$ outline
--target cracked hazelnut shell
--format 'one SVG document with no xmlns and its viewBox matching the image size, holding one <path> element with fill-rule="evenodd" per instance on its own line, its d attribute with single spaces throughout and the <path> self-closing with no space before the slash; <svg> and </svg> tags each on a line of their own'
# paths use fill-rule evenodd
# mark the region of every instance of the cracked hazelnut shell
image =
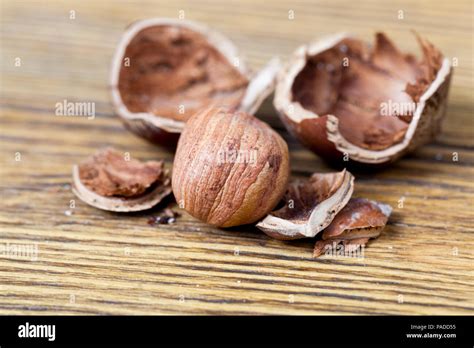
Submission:
<svg viewBox="0 0 474 348">
<path fill-rule="evenodd" d="M 287 128 L 307 147 L 329 161 L 339 161 L 344 153 L 352 160 L 359 163 L 378 164 L 391 162 L 422 145 L 433 140 L 440 130 L 441 122 L 446 112 L 447 98 L 452 70 L 449 62 L 435 46 L 417 35 L 422 54 L 421 60 L 410 54 L 403 53 L 382 33 L 377 33 L 374 48 L 345 34 L 334 35 L 298 48 L 278 77 L 275 93 L 274 104 Z"/>
<path fill-rule="evenodd" d="M 131 212 L 149 209 L 156 205 L 165 197 L 171 193 L 170 179 L 162 161 L 155 161 L 141 162 L 135 159 L 125 160 L 123 154 L 111 148 L 106 148 L 99 151 L 91 157 L 79 164 L 73 166 L 73 185 L 72 189 L 75 195 L 84 202 L 99 209 L 117 212 Z"/>
<path fill-rule="evenodd" d="M 346 251 L 353 251 L 367 243 L 369 239 L 378 237 L 381 233 L 385 226 L 391 213 L 392 209 L 389 205 L 384 204 L 363 198 L 353 198 L 347 204 L 336 216 L 329 226 L 322 232 L 322 239 L 316 242 L 313 255 L 317 257 L 323 253 L 326 248 L 332 248 L 342 243 Z"/>
<path fill-rule="evenodd" d="M 275 207 L 285 192 L 289 176 L 289 156 L 287 144 L 270 126 L 245 112 L 211 107 L 195 114 L 189 119 L 179 140 L 173 166 L 172 185 L 174 195 L 179 205 L 193 216 L 209 224 L 220 227 L 228 227 L 252 223 L 259 220 Z"/>
<path fill-rule="evenodd" d="M 175 145 L 185 123 L 193 113 L 212 105 L 254 113 L 266 97 L 273 91 L 279 66 L 278 60 L 274 59 L 256 75 L 252 74 L 236 47 L 230 40 L 223 35 L 200 24 L 191 21 L 162 18 L 153 18 L 132 23 L 124 33 L 117 47 L 112 63 L 110 82 L 112 101 L 117 114 L 121 117 L 126 127 L 138 135 L 161 145 Z"/>
<path fill-rule="evenodd" d="M 284 198 L 285 204 L 281 209 L 272 212 L 264 219 L 257 224 L 258 228 L 271 237 L 282 240 L 288 240 L 313 237 L 323 230 L 332 222 L 334 218 L 348 202 L 352 195 L 354 186 L 354 178 L 351 173 L 345 170 L 333 173 L 316 173 L 306 180 L 296 180 L 290 183 Z"/>
</svg>

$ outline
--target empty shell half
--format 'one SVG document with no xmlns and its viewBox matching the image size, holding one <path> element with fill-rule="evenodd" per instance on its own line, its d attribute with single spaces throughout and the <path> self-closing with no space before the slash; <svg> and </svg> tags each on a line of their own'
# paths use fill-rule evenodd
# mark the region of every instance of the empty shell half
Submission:
<svg viewBox="0 0 474 348">
<path fill-rule="evenodd" d="M 154 18 L 135 22 L 128 27 L 120 40 L 113 59 L 110 80 L 110 86 L 114 108 L 129 130 L 155 143 L 166 145 L 175 145 L 187 119 L 197 111 L 215 105 L 243 111 L 253 114 L 268 95 L 273 91 L 277 73 L 280 67 L 278 60 L 274 59 L 255 76 L 249 70 L 234 44 L 225 36 L 202 25 L 191 21 L 162 18 Z"/>
<path fill-rule="evenodd" d="M 343 154 L 355 162 L 376 164 L 390 162 L 411 151 L 422 144 L 432 141 L 439 132 L 441 121 L 446 111 L 447 98 L 452 69 L 449 62 L 434 45 L 416 35 L 423 55 L 420 60 L 410 54 L 403 53 L 382 33 L 377 33 L 374 47 L 345 34 L 337 34 L 298 48 L 279 75 L 275 92 L 274 104 L 287 128 L 307 147 L 328 160 L 339 160 Z"/>
<path fill-rule="evenodd" d="M 257 224 L 257 227 L 270 236 L 277 239 L 288 240 L 303 238 L 314 237 L 331 223 L 335 216 L 347 203 L 352 196 L 354 185 L 354 176 L 344 169 L 343 171 L 334 173 L 316 173 L 306 180 L 297 180 L 290 183 L 284 198 L 285 205 L 278 210 L 271 212 L 267 217 Z"/>
<path fill-rule="evenodd" d="M 77 197 L 86 203 L 99 209 L 118 212 L 131 212 L 149 209 L 156 205 L 165 197 L 171 193 L 171 187 L 169 174 L 164 168 L 163 161 L 153 161 L 143 162 L 133 159 L 129 159 L 121 153 L 111 148 L 107 148 L 99 151 L 91 157 L 78 165 L 73 165 L 73 191 Z"/>
</svg>

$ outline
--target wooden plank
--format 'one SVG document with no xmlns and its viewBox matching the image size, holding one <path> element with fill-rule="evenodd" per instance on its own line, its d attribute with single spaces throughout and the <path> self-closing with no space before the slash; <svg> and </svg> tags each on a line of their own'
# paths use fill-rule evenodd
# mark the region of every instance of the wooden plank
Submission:
<svg viewBox="0 0 474 348">
<path fill-rule="evenodd" d="M 1 6 L 1 87 L 0 246 L 29 244 L 38 248 L 37 259 L 0 255 L 0 314 L 472 314 L 474 309 L 473 282 L 473 177 L 474 171 L 473 102 L 472 1 L 416 1 L 323 1 L 273 2 L 237 1 L 232 4 L 216 1 L 147 1 L 143 2 L 51 1 L 2 1 Z M 367 39 L 377 30 L 385 30 L 405 49 L 415 49 L 416 45 L 408 30 L 415 29 L 439 46 L 446 55 L 458 58 L 450 96 L 449 113 L 440 139 L 384 170 L 356 173 L 356 194 L 393 205 L 394 213 L 381 237 L 368 245 L 363 258 L 311 258 L 313 241 L 282 242 L 270 239 L 251 226 L 222 230 L 209 227 L 184 213 L 175 225 L 150 227 L 146 219 L 172 200 L 166 202 L 151 212 L 122 215 L 99 211 L 79 202 L 73 210 L 69 206 L 73 195 L 69 187 L 71 166 L 102 146 L 112 145 L 142 159 L 161 158 L 171 169 L 173 153 L 145 142 L 125 130 L 111 109 L 107 87 L 108 71 L 114 48 L 125 26 L 135 19 L 156 16 L 176 16 L 184 9 L 186 18 L 204 22 L 230 36 L 246 55 L 251 66 L 257 69 L 275 55 L 285 58 L 299 45 L 325 33 L 349 31 Z M 292 177 L 305 177 L 313 172 L 332 170 L 324 162 L 301 146 L 284 129 L 268 101 L 257 115 L 277 129 L 291 145 Z M 54 117 L 55 104 L 64 100 L 95 102 L 97 115 L 93 119 Z M 397 19 L 398 10 L 404 10 L 405 20 Z M 21 57 L 21 68 L 14 65 L 15 57 Z M 294 10 L 295 20 L 288 20 L 289 10 Z M 70 10 L 76 11 L 76 19 L 69 19 Z M 15 161 L 15 153 L 20 153 L 22 161 Z M 453 152 L 460 159 L 453 162 Z"/>
</svg>

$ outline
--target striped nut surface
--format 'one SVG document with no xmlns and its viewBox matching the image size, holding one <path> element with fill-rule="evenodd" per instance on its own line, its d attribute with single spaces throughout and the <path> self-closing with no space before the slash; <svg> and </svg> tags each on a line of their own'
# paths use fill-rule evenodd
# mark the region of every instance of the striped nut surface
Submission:
<svg viewBox="0 0 474 348">
<path fill-rule="evenodd" d="M 226 227 L 251 223 L 260 219 L 273 209 L 285 192 L 289 175 L 289 157 L 287 144 L 270 126 L 245 112 L 234 112 L 221 108 L 209 108 L 196 114 L 188 121 L 179 141 L 173 167 L 172 188 L 178 204 L 195 217 L 212 225 Z"/>
</svg>

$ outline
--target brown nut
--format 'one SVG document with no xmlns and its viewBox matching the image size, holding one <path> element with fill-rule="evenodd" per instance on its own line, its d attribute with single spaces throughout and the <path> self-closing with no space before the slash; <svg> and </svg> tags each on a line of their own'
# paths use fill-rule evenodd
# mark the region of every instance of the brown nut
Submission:
<svg viewBox="0 0 474 348">
<path fill-rule="evenodd" d="M 393 209 L 388 205 L 362 198 L 353 198 L 348 203 L 339 213 L 325 230 L 322 234 L 322 239 L 316 242 L 313 255 L 317 257 L 327 250 L 332 251 L 342 243 L 345 251 L 352 252 L 368 242 L 369 239 L 378 237 L 384 228 Z"/>
<path fill-rule="evenodd" d="M 284 198 L 285 202 L 285 206 L 278 210 L 272 212 L 264 219 L 257 224 L 257 227 L 270 236 L 277 239 L 286 240 L 314 237 L 331 223 L 335 216 L 347 203 L 352 196 L 354 185 L 354 176 L 344 169 L 343 171 L 334 173 L 316 173 L 306 180 L 296 180 L 290 183 Z"/>
<path fill-rule="evenodd" d="M 80 164 L 73 166 L 73 191 L 78 198 L 90 205 L 103 210 L 119 212 L 129 212 L 145 210 L 157 205 L 163 198 L 171 193 L 169 174 L 165 169 L 162 161 L 149 161 L 144 163 L 134 159 L 126 160 L 123 154 L 111 148 L 101 150 Z"/>
<path fill-rule="evenodd" d="M 196 114 L 189 119 L 179 141 L 173 167 L 172 184 L 173 192 L 179 205 L 196 218 L 213 225 L 221 227 L 227 227 L 252 223 L 260 219 L 275 207 L 286 190 L 289 174 L 289 156 L 287 144 L 269 125 L 244 112 L 235 112 L 227 109 L 211 107 Z"/>
<path fill-rule="evenodd" d="M 273 60 L 255 76 L 250 71 L 234 45 L 228 38 L 200 24 L 188 21 L 162 18 L 154 18 L 136 22 L 129 26 L 119 42 L 112 62 L 110 85 L 114 108 L 125 124 L 131 131 L 153 142 L 164 145 L 175 145 L 187 119 L 196 112 L 211 105 L 223 106 L 252 113 L 256 111 L 262 102 L 273 90 L 279 65 L 278 60 Z"/>
<path fill-rule="evenodd" d="M 383 33 L 378 33 L 373 50 L 361 41 L 343 34 L 335 35 L 299 48 L 279 75 L 275 92 L 274 104 L 287 128 L 308 148 L 330 161 L 338 160 L 344 155 L 355 162 L 376 164 L 391 162 L 425 143 L 432 141 L 439 132 L 441 121 L 445 114 L 451 73 L 450 63 L 431 43 L 417 36 L 423 55 L 420 61 L 412 55 L 401 53 Z"/>
</svg>

